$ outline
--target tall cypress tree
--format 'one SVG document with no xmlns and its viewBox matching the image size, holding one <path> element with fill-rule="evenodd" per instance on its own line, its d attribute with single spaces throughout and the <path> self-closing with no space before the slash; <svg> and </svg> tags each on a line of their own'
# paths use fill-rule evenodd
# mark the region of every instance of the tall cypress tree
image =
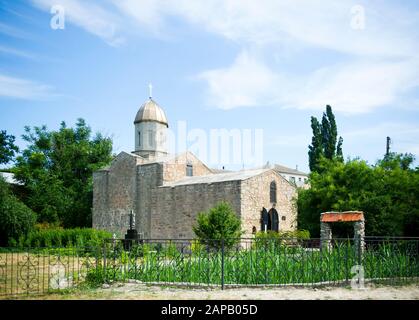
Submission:
<svg viewBox="0 0 419 320">
<path fill-rule="evenodd" d="M 337 128 L 335 118 L 330 105 L 326 105 L 326 113 L 323 113 L 322 126 L 323 141 L 324 153 L 326 158 L 331 159 L 335 156 L 336 152 L 337 132 Z"/>
<path fill-rule="evenodd" d="M 312 143 L 309 147 L 309 166 L 311 171 L 315 171 L 317 166 L 318 161 L 321 157 L 323 155 L 322 140 L 322 136 L 321 127 L 322 127 L 316 117 L 311 117 L 311 127 L 313 132 Z"/>
<path fill-rule="evenodd" d="M 309 166 L 311 171 L 317 171 L 318 164 L 322 156 L 328 159 L 333 159 L 335 158 L 343 162 L 343 154 L 342 149 L 343 139 L 341 136 L 337 142 L 337 127 L 335 118 L 330 105 L 326 105 L 326 111 L 323 115 L 321 125 L 316 117 L 311 117 L 311 127 L 313 132 L 312 143 L 309 147 Z"/>
<path fill-rule="evenodd" d="M 339 137 L 339 139 L 336 150 L 336 155 L 337 159 L 341 162 L 343 162 L 344 158 L 343 160 L 343 153 L 342 149 L 343 139 L 342 137 Z"/>
</svg>

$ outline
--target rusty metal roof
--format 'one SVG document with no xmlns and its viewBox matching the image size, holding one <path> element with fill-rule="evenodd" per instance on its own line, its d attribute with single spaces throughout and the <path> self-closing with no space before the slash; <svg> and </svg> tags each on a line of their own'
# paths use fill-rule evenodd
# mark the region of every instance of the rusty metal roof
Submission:
<svg viewBox="0 0 419 320">
<path fill-rule="evenodd" d="M 364 215 L 362 211 L 347 211 L 345 212 L 326 212 L 321 214 L 321 222 L 352 222 L 363 221 L 364 219 Z"/>
</svg>

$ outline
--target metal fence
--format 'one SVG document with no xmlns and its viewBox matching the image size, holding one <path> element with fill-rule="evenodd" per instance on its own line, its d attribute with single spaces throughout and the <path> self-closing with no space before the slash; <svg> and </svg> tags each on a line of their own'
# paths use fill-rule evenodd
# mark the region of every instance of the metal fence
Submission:
<svg viewBox="0 0 419 320">
<path fill-rule="evenodd" d="M 326 248 L 321 245 L 320 239 L 235 239 L 198 241 L 194 239 L 149 239 L 138 241 L 112 239 L 97 247 L 37 248 L 0 248 L 0 296 L 10 296 L 22 294 L 39 294 L 58 291 L 76 287 L 83 284 L 98 285 L 103 283 L 132 281 L 152 284 L 218 287 L 259 286 L 306 286 L 362 284 L 371 281 L 391 284 L 412 283 L 419 283 L 419 238 L 367 238 L 362 242 L 355 242 L 351 239 L 333 239 Z"/>
</svg>

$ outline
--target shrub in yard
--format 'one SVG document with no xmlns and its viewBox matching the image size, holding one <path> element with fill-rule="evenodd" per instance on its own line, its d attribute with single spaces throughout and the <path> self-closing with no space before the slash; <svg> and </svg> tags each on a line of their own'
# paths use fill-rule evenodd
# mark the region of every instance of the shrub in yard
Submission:
<svg viewBox="0 0 419 320">
<path fill-rule="evenodd" d="M 7 184 L 1 177 L 0 179 L 0 246 L 5 246 L 13 239 L 27 235 L 33 228 L 36 221 L 36 214 L 22 202 L 11 193 Z"/>
<path fill-rule="evenodd" d="M 273 231 L 269 231 L 265 232 L 261 231 L 256 233 L 255 238 L 258 239 L 299 239 L 303 240 L 306 239 L 310 239 L 310 235 L 309 231 L 305 230 L 296 230 L 294 231 L 278 231 L 280 232 Z"/>
<path fill-rule="evenodd" d="M 98 287 L 104 283 L 105 283 L 105 279 L 106 279 L 104 270 L 101 266 L 100 268 L 93 268 L 89 270 L 87 272 L 85 280 L 88 285 L 93 288 Z"/>
<path fill-rule="evenodd" d="M 229 248 L 236 244 L 243 232 L 241 230 L 241 222 L 231 207 L 227 202 L 221 202 L 207 212 L 202 212 L 198 214 L 197 220 L 197 224 L 193 226 L 193 230 L 199 239 L 201 243 L 207 244 L 214 248 L 220 248 L 223 240 L 225 248 Z"/>
<path fill-rule="evenodd" d="M 18 246 L 23 247 L 89 247 L 93 248 L 102 245 L 104 240 L 112 237 L 112 234 L 106 231 L 87 228 L 61 229 L 62 228 L 50 229 L 46 229 L 38 228 L 27 235 L 19 238 Z"/>
<path fill-rule="evenodd" d="M 254 246 L 262 247 L 266 249 L 275 250 L 280 246 L 295 246 L 301 240 L 305 240 L 310 238 L 310 233 L 306 230 L 297 230 L 293 231 L 283 231 L 275 232 L 277 231 L 256 232 Z"/>
</svg>

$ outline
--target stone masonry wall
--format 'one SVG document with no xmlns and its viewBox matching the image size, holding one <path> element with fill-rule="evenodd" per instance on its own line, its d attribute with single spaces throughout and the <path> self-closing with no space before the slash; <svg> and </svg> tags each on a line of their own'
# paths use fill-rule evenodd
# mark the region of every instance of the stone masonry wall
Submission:
<svg viewBox="0 0 419 320">
<path fill-rule="evenodd" d="M 93 227 L 99 229 L 104 229 L 116 234 L 119 238 L 124 235 L 128 227 L 130 210 L 134 210 L 134 205 L 136 194 L 136 171 L 137 157 L 131 155 L 126 153 L 121 153 L 113 161 L 109 169 L 98 171 L 93 174 Z"/>
<path fill-rule="evenodd" d="M 240 216 L 240 181 L 229 181 L 217 183 L 185 185 L 173 187 L 160 187 L 154 190 L 156 202 L 150 203 L 151 219 L 151 234 L 152 238 L 196 238 L 191 227 L 196 223 L 196 219 L 199 212 L 206 211 L 214 206 L 220 201 L 228 201 L 238 216 Z"/>
<path fill-rule="evenodd" d="M 200 176 L 205 175 L 212 174 L 212 171 L 204 164 L 192 154 L 188 152 L 181 155 L 167 162 L 163 163 L 163 170 L 164 174 L 163 177 L 164 181 L 175 181 L 185 177 L 186 175 L 186 167 L 187 163 L 193 164 L 193 176 Z"/>
<path fill-rule="evenodd" d="M 152 238 L 151 230 L 151 220 L 153 212 L 153 208 L 161 199 L 157 197 L 157 195 L 155 191 L 157 187 L 162 185 L 163 178 L 163 165 L 160 163 L 152 163 L 143 165 L 137 167 L 136 180 L 137 178 L 137 193 L 135 203 L 136 225 L 137 231 L 145 238 Z"/>
<path fill-rule="evenodd" d="M 244 237 L 252 237 L 253 225 L 257 231 L 261 231 L 261 212 L 264 206 L 268 212 L 273 205 L 270 201 L 270 183 L 275 180 L 277 187 L 277 201 L 275 208 L 278 213 L 280 231 L 289 231 L 297 229 L 297 212 L 292 199 L 297 196 L 296 188 L 293 186 L 275 171 L 271 170 L 261 175 L 242 181 L 241 210 L 242 228 L 245 232 Z M 282 218 L 285 217 L 285 222 Z"/>
</svg>

